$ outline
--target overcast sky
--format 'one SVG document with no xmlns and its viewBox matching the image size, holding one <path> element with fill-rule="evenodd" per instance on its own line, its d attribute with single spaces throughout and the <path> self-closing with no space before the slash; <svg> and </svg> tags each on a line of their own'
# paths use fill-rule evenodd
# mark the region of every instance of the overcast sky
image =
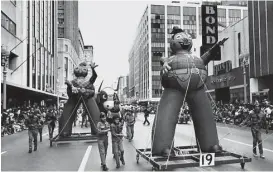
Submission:
<svg viewBox="0 0 273 172">
<path fill-rule="evenodd" d="M 98 78 L 95 84 L 97 90 L 101 81 L 104 80 L 104 86 L 112 86 L 113 82 L 116 81 L 119 76 L 128 74 L 129 70 L 128 56 L 134 40 L 136 33 L 137 26 L 146 7 L 147 2 L 143 1 L 79 1 L 79 25 L 84 41 L 84 45 L 93 45 L 94 49 L 94 62 L 99 65 L 96 69 L 98 74 Z"/>
</svg>

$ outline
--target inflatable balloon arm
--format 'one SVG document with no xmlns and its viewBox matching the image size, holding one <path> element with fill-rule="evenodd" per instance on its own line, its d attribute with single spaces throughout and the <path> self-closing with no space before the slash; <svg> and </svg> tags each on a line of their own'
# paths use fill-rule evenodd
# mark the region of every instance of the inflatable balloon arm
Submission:
<svg viewBox="0 0 273 172">
<path fill-rule="evenodd" d="M 212 60 L 214 59 L 212 59 L 213 55 L 212 57 L 210 51 L 208 51 L 202 55 L 201 58 L 203 61 L 204 65 L 206 65 Z"/>
<path fill-rule="evenodd" d="M 72 84 L 69 80 L 66 80 L 65 83 L 68 87 L 72 88 L 73 85 Z"/>
<path fill-rule="evenodd" d="M 219 46 L 224 44 L 224 42 L 228 40 L 228 38 L 224 38 L 224 39 L 220 41 L 215 44 L 205 53 L 201 56 L 201 58 L 203 61 L 204 65 L 207 65 L 212 59 L 213 61 L 214 56 L 211 56 L 212 52 L 213 51 L 217 48 L 216 47 L 218 48 Z"/>
<path fill-rule="evenodd" d="M 169 63 L 173 61 L 173 56 L 169 57 L 171 58 L 166 57 L 162 57 L 160 60 L 160 63 L 163 67 L 163 74 L 166 73 L 170 70 L 171 70 L 171 66 L 170 68 Z"/>
<path fill-rule="evenodd" d="M 90 81 L 90 83 L 94 84 L 94 82 L 95 82 L 97 78 L 97 74 L 95 70 L 95 68 L 99 65 L 95 65 L 95 63 L 94 63 L 90 65 L 92 70 L 92 76 L 89 81 Z"/>
</svg>

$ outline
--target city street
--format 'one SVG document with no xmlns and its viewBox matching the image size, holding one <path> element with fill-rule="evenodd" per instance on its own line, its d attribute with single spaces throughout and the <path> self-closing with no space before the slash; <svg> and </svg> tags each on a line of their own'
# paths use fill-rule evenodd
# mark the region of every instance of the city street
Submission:
<svg viewBox="0 0 273 172">
<path fill-rule="evenodd" d="M 1 138 L 2 144 L 1 157 L 2 171 L 82 171 L 100 171 L 100 160 L 97 143 L 76 142 L 63 144 L 59 144 L 50 148 L 47 132 L 47 127 L 44 127 L 43 142 L 38 142 L 38 151 L 30 154 L 28 152 L 28 139 L 27 130 L 13 135 L 6 136 Z M 252 150 L 252 136 L 249 128 L 229 127 L 219 123 L 218 128 L 218 133 L 220 142 L 224 149 L 235 153 L 244 155 L 252 158 L 252 163 L 246 163 L 245 170 L 248 171 L 268 171 L 272 170 L 273 164 L 273 137 L 272 133 L 267 134 L 263 133 L 262 135 L 264 150 L 265 159 L 253 158 L 251 148 Z M 136 153 L 135 148 L 145 148 L 150 147 L 150 137 L 152 122 L 150 126 L 143 126 L 142 122 L 144 121 L 143 114 L 138 114 L 137 121 L 135 127 L 135 135 L 134 139 L 131 143 L 124 139 L 125 159 L 126 165 L 117 170 L 118 171 L 151 171 L 152 167 L 148 162 L 141 158 L 138 165 L 136 162 Z M 195 141 L 192 122 L 188 124 L 178 124 L 177 126 L 175 138 L 175 146 L 194 145 Z M 231 165 L 223 165 L 214 167 L 192 168 L 177 169 L 174 171 L 179 171 L 183 170 L 190 171 L 241 171 L 240 164 L 233 164 Z M 111 140 L 109 137 L 109 143 L 107 159 L 107 165 L 110 171 L 116 171 L 116 165 L 111 152 Z M 78 126 L 72 130 L 77 131 L 87 131 L 87 129 L 81 129 L 77 123 Z M 152 121 L 154 115 L 150 115 L 149 120 Z M 123 133 L 126 133 L 125 127 Z M 55 130 L 55 135 L 57 134 L 57 130 Z"/>
</svg>

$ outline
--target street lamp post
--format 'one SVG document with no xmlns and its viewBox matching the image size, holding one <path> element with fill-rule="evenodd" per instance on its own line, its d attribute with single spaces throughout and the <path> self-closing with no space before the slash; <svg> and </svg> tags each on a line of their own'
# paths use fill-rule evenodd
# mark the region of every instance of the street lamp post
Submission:
<svg viewBox="0 0 273 172">
<path fill-rule="evenodd" d="M 57 73 L 57 86 L 56 84 L 57 88 L 56 86 L 57 101 L 57 109 L 59 112 L 59 91 L 60 87 L 59 76 L 59 70 Z M 58 70 L 62 68 L 60 67 L 57 68 Z"/>
<path fill-rule="evenodd" d="M 7 63 L 10 53 L 10 52 L 6 50 L 2 45 L 1 48 L 1 66 L 3 66 L 4 67 L 3 72 L 3 108 L 5 111 L 6 107 L 7 98 L 6 95 L 7 94 L 6 87 L 6 81 L 7 71 L 7 67 L 8 63 Z"/>
<path fill-rule="evenodd" d="M 243 59 L 242 65 L 243 69 L 244 83 L 244 102 L 247 103 L 247 85 L 246 70 L 246 66 L 248 65 L 248 61 L 245 56 Z"/>
</svg>

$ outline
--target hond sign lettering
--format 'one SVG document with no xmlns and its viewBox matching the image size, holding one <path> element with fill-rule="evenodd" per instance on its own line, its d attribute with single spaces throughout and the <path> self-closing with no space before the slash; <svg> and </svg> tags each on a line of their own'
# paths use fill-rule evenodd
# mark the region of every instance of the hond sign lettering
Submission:
<svg viewBox="0 0 273 172">
<path fill-rule="evenodd" d="M 208 47 L 210 47 L 217 43 L 218 39 L 218 29 L 217 10 L 217 6 L 215 5 L 202 5 L 202 42 L 203 46 Z"/>
</svg>

